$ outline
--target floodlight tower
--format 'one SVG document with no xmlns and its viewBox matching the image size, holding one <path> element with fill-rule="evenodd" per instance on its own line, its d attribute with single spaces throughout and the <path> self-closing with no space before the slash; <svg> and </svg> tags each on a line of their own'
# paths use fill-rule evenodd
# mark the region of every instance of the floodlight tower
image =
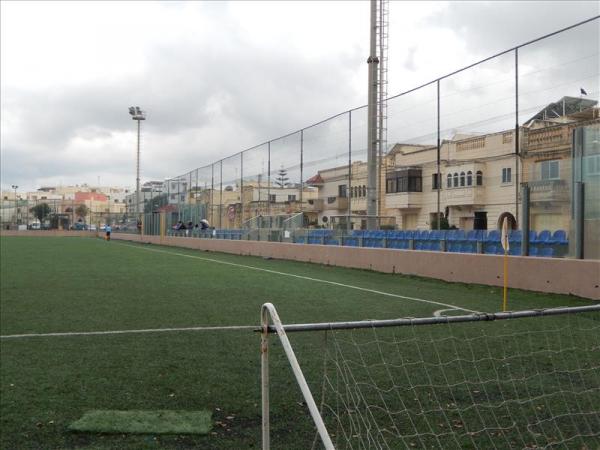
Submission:
<svg viewBox="0 0 600 450">
<path fill-rule="evenodd" d="M 387 105 L 386 101 L 387 93 L 387 54 L 389 5 L 387 0 L 371 0 L 370 7 L 370 55 L 367 61 L 368 65 L 368 92 L 367 163 L 367 229 L 373 229 L 377 228 L 377 216 L 382 216 L 382 208 L 381 199 L 383 191 L 383 185 L 381 181 L 383 160 L 387 138 L 386 127 Z"/>
<path fill-rule="evenodd" d="M 139 220 L 139 215 L 140 213 L 139 208 L 140 180 L 140 125 L 141 121 L 146 119 L 145 112 L 138 106 L 133 107 L 129 107 L 129 113 L 132 117 L 132 119 L 137 121 L 137 148 L 136 171 L 136 205 L 135 207 L 136 219 Z"/>
</svg>

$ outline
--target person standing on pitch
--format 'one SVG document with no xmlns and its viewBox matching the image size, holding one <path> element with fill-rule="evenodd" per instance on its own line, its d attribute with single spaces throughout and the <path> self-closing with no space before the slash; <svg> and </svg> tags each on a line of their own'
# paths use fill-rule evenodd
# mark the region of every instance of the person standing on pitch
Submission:
<svg viewBox="0 0 600 450">
<path fill-rule="evenodd" d="M 106 240 L 109 241 L 110 241 L 110 237 L 112 229 L 112 228 L 108 223 L 105 228 L 106 236 Z"/>
</svg>

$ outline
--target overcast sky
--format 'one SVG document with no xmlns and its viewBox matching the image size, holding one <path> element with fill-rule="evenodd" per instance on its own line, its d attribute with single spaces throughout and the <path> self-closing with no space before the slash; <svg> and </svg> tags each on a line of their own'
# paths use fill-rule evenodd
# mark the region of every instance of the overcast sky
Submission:
<svg viewBox="0 0 600 450">
<path fill-rule="evenodd" d="M 3 190 L 13 184 L 32 190 L 44 185 L 69 184 L 135 185 L 135 124 L 128 114 L 128 106 L 138 105 L 148 112 L 148 120 L 142 124 L 141 181 L 172 177 L 303 127 L 340 112 L 366 103 L 369 32 L 369 2 L 340 2 L 39 2 L 1 1 L 1 181 Z M 468 2 L 391 2 L 389 37 L 389 94 L 394 95 L 510 47 L 599 14 L 599 2 L 554 1 L 540 2 Z M 587 72 L 562 84 L 562 95 L 579 95 L 575 86 L 584 85 L 594 99 L 598 97 L 598 20 L 581 33 L 573 33 L 552 44 L 566 55 L 583 48 L 580 56 L 571 58 L 589 66 Z M 537 68 L 524 62 L 523 70 L 535 73 Z M 546 99 L 537 97 L 532 107 Z M 539 53 L 539 59 L 553 50 Z"/>
</svg>

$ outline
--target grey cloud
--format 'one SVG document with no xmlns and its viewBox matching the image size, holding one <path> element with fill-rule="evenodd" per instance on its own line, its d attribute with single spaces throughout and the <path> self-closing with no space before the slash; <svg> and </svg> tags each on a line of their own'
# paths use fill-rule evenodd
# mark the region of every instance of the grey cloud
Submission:
<svg viewBox="0 0 600 450">
<path fill-rule="evenodd" d="M 81 156 L 75 160 L 63 150 L 75 137 L 85 141 L 112 138 L 116 132 L 134 132 L 135 125 L 127 113 L 127 106 L 138 105 L 148 111 L 148 119 L 143 125 L 143 168 L 146 177 L 161 178 L 190 170 L 310 123 L 340 110 L 357 101 L 356 94 L 347 79 L 354 62 L 348 58 L 341 61 L 335 58 L 310 63 L 283 52 L 275 53 L 253 48 L 239 41 L 237 50 L 223 51 L 217 48 L 185 43 L 173 48 L 154 48 L 147 56 L 148 73 L 143 77 L 76 87 L 47 93 L 6 88 L 1 113 L 21 120 L 19 129 L 13 129 L 2 139 L 3 179 L 23 179 L 34 180 L 51 173 L 69 176 L 76 174 L 125 173 L 130 172 L 131 149 L 107 151 L 105 159 Z M 80 152 L 90 152 L 84 147 Z"/>
</svg>

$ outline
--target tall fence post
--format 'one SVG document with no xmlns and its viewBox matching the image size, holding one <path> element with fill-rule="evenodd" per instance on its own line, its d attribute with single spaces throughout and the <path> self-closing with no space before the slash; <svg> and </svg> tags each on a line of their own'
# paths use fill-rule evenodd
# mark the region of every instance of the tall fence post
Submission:
<svg viewBox="0 0 600 450">
<path fill-rule="evenodd" d="M 578 181 L 574 183 L 574 217 L 575 239 L 575 259 L 584 259 L 584 208 L 585 186 L 583 182 Z"/>
<path fill-rule="evenodd" d="M 347 198 L 348 202 L 347 213 L 347 221 L 346 228 L 349 235 L 351 227 L 352 203 L 352 142 L 352 110 L 348 110 L 348 179 Z"/>
<path fill-rule="evenodd" d="M 529 249 L 530 243 L 529 239 L 530 231 L 530 189 L 528 183 L 522 183 L 521 189 L 522 223 L 522 239 L 521 256 L 529 256 Z"/>
<path fill-rule="evenodd" d="M 271 226 L 270 220 L 271 214 L 271 200 L 270 196 L 271 180 L 271 141 L 269 141 L 268 144 L 268 169 L 267 177 L 268 175 L 267 182 L 267 215 L 269 218 L 269 229 Z"/>
<path fill-rule="evenodd" d="M 240 228 L 242 228 L 243 227 L 245 215 L 244 214 L 244 177 L 243 164 L 244 166 L 243 160 L 244 152 L 240 152 L 240 193 L 241 213 Z"/>
<path fill-rule="evenodd" d="M 515 50 L 515 133 L 514 139 L 515 159 L 515 216 L 517 227 L 519 223 L 519 210 L 518 206 L 519 198 L 519 165 L 520 161 L 519 124 L 519 83 L 518 60 L 518 46 Z"/>
<path fill-rule="evenodd" d="M 300 206 L 302 211 L 304 211 L 303 195 L 304 191 L 304 182 L 303 167 L 304 163 L 303 159 L 304 155 L 303 156 L 304 134 L 304 129 L 300 130 L 300 189 Z"/>
<path fill-rule="evenodd" d="M 436 84 L 437 86 L 437 147 L 437 161 L 436 165 L 437 169 L 436 177 L 437 189 L 437 231 L 441 230 L 441 219 L 440 215 L 441 203 L 441 176 L 440 167 L 441 153 L 440 120 L 440 80 L 438 79 Z"/>
</svg>

